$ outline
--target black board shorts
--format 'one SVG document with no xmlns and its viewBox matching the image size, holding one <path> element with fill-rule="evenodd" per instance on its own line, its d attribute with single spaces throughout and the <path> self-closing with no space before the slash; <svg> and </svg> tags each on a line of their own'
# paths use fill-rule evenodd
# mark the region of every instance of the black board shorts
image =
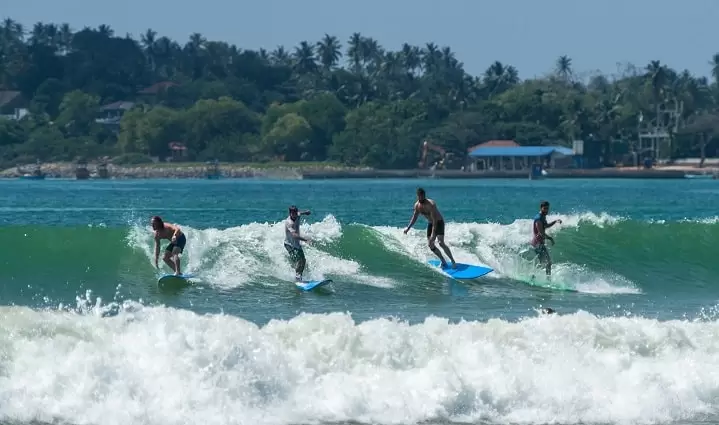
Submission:
<svg viewBox="0 0 719 425">
<path fill-rule="evenodd" d="M 304 252 L 301 247 L 297 248 L 292 246 L 288 244 L 283 244 L 289 255 L 292 261 L 295 262 L 306 259 L 305 258 Z"/>
<path fill-rule="evenodd" d="M 173 252 L 173 251 L 175 247 L 179 248 L 179 252 L 182 253 L 186 244 L 186 238 L 184 234 L 185 233 L 182 234 L 176 238 L 176 242 L 168 244 L 168 245 L 165 250 L 168 252 Z"/>
<path fill-rule="evenodd" d="M 436 235 L 439 236 L 444 236 L 445 234 L 445 224 L 443 220 L 438 220 L 437 223 Z M 427 228 L 427 237 L 430 238 L 432 234 L 433 228 L 433 224 L 429 221 Z"/>
<path fill-rule="evenodd" d="M 534 247 L 535 254 L 537 255 L 539 260 L 541 261 L 545 261 L 549 259 L 549 253 L 545 244 L 542 243 Z"/>
</svg>

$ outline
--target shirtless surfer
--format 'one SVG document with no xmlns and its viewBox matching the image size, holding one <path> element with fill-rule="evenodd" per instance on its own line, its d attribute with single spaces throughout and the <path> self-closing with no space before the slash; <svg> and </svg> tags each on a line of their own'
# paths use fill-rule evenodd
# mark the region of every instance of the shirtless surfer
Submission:
<svg viewBox="0 0 719 425">
<path fill-rule="evenodd" d="M 550 205 L 548 201 L 542 201 L 540 204 L 540 212 L 534 217 L 532 229 L 533 233 L 533 237 L 531 244 L 538 258 L 540 264 L 545 264 L 546 274 L 549 278 L 551 275 L 551 268 L 552 264 L 550 255 L 545 244 L 545 240 L 549 240 L 554 245 L 554 239 L 550 236 L 546 234 L 546 230 L 557 223 L 563 223 L 560 219 L 548 223 L 546 217 L 549 211 L 549 207 Z"/>
<path fill-rule="evenodd" d="M 428 223 L 427 231 L 428 245 L 434 254 L 438 256 L 441 262 L 441 267 L 446 268 L 447 264 L 441 252 L 435 245 L 435 239 L 452 262 L 452 268 L 456 268 L 456 263 L 449 248 L 444 242 L 445 228 L 445 222 L 434 200 L 427 198 L 424 188 L 418 188 L 416 192 L 417 196 L 417 201 L 414 205 L 414 210 L 408 227 L 403 231 L 406 235 L 415 223 L 420 213 L 427 219 Z"/>
<path fill-rule="evenodd" d="M 310 242 L 308 238 L 300 236 L 300 215 L 310 215 L 310 210 L 299 211 L 297 207 L 293 205 L 289 207 L 289 216 L 284 220 L 285 234 L 284 246 L 287 251 L 296 271 L 295 280 L 302 281 L 302 275 L 304 271 L 306 263 L 306 259 L 300 241 L 306 242 Z"/>
<path fill-rule="evenodd" d="M 163 261 L 174 271 L 176 276 L 181 275 L 181 267 L 179 255 L 183 252 L 186 244 L 186 237 L 178 225 L 163 222 L 162 218 L 158 216 L 154 216 L 151 220 L 151 225 L 154 232 L 155 246 L 155 267 L 159 268 L 158 263 L 160 248 L 160 240 L 165 239 L 170 240 L 163 257 Z"/>
</svg>

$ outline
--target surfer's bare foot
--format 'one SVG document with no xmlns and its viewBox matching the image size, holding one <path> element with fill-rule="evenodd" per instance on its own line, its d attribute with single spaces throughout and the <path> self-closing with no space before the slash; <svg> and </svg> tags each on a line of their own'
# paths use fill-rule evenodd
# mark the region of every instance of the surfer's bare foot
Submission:
<svg viewBox="0 0 719 425">
<path fill-rule="evenodd" d="M 456 269 L 457 265 L 455 261 L 452 261 L 452 269 Z"/>
</svg>

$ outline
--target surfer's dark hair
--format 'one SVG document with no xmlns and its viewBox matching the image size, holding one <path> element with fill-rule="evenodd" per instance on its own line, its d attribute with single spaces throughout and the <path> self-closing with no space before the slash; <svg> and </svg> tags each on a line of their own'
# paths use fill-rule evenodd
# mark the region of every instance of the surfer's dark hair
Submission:
<svg viewBox="0 0 719 425">
<path fill-rule="evenodd" d="M 164 223 L 161 217 L 159 216 L 153 216 L 152 219 L 152 221 L 157 222 L 161 228 L 164 227 Z"/>
<path fill-rule="evenodd" d="M 417 195 L 426 195 L 426 193 L 424 189 L 420 187 L 416 190 Z"/>
<path fill-rule="evenodd" d="M 551 206 L 549 202 L 545 200 L 546 201 L 541 201 L 540 206 L 540 208 L 547 207 Z"/>
</svg>

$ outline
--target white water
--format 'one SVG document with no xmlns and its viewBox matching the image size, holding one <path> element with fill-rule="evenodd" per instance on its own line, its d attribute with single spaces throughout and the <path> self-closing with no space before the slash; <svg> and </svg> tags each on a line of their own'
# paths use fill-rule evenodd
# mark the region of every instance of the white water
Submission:
<svg viewBox="0 0 719 425">
<path fill-rule="evenodd" d="M 514 323 L 498 320 L 452 324 L 441 318 L 429 318 L 417 325 L 379 319 L 356 324 L 348 314 L 300 315 L 289 321 L 272 321 L 263 328 L 235 316 L 196 314 L 188 311 L 126 303 L 116 316 L 103 318 L 99 307 L 82 314 L 15 307 L 0 307 L 0 421 L 36 421 L 113 425 L 140 424 L 270 424 L 274 425 L 354 421 L 378 424 L 417 424 L 423 422 L 570 423 L 657 423 L 719 419 L 719 323 L 715 321 L 659 321 L 640 318 L 599 318 L 583 312 L 564 316 L 541 316 Z"/>
<path fill-rule="evenodd" d="M 487 279 L 507 277 L 522 280 L 537 272 L 532 263 L 521 257 L 520 253 L 528 248 L 531 237 L 531 219 L 522 219 L 506 225 L 495 223 L 447 223 L 445 240 L 457 262 L 483 265 L 493 268 L 494 272 L 486 275 Z M 600 273 L 589 270 L 582 265 L 558 262 L 555 257 L 553 269 L 553 281 L 563 283 L 580 292 L 600 294 L 614 294 L 629 293 L 636 294 L 641 292 L 634 283 L 623 277 L 612 273 Z M 380 233 L 387 249 L 409 256 L 423 263 L 432 258 L 436 258 L 427 246 L 426 231 L 421 225 L 417 225 L 406 236 L 400 228 L 384 226 L 372 227 Z M 579 227 L 583 224 L 602 226 L 615 223 L 621 219 L 604 214 L 598 215 L 588 213 L 579 215 L 561 215 L 552 217 L 550 221 L 558 218 L 562 220 L 562 224 L 556 224 L 547 233 L 557 235 L 564 229 Z"/>
<path fill-rule="evenodd" d="M 221 230 L 217 229 L 208 229 L 200 230 L 182 226 L 188 240 L 183 260 L 188 261 L 184 270 L 201 275 L 202 280 L 218 287 L 233 288 L 260 281 L 271 285 L 266 278 L 273 278 L 279 281 L 294 281 L 295 273 L 283 247 L 284 235 L 283 222 L 277 223 L 254 223 Z M 351 276 L 354 281 L 381 287 L 393 287 L 393 281 L 387 278 L 367 274 L 358 262 L 333 256 L 326 252 L 326 245 L 339 240 L 342 234 L 342 228 L 339 222 L 329 214 L 321 221 L 313 223 L 302 222 L 300 231 L 302 235 L 309 238 L 313 242 L 304 245 L 307 262 L 304 278 L 311 280 L 322 280 L 329 274 L 340 276 Z M 129 245 L 144 252 L 150 262 L 154 261 L 154 248 L 152 234 L 148 227 L 134 226 L 128 237 Z M 163 241 L 161 247 L 162 251 L 169 241 Z"/>
<path fill-rule="evenodd" d="M 184 270 L 200 275 L 203 281 L 221 288 L 243 287 L 251 282 L 261 282 L 266 285 L 277 285 L 294 279 L 294 273 L 283 246 L 284 230 L 281 223 L 254 223 L 226 229 L 196 229 L 182 226 L 188 237 L 186 252 L 183 256 Z M 509 278 L 524 280 L 536 272 L 532 263 L 519 254 L 528 247 L 532 220 L 524 219 L 509 224 L 487 223 L 447 223 L 446 241 L 458 262 L 486 265 L 496 270 L 486 278 Z M 325 279 L 328 275 L 349 277 L 353 282 L 391 289 L 397 284 L 393 279 L 370 274 L 357 260 L 339 257 L 330 253 L 329 244 L 339 241 L 342 236 L 342 226 L 333 216 L 329 215 L 318 222 L 301 224 L 301 233 L 313 241 L 305 247 L 307 262 L 306 279 Z M 554 258 L 553 280 L 584 293 L 604 294 L 641 293 L 635 284 L 622 276 L 607 272 L 592 271 L 582 265 L 559 261 Z M 369 227 L 378 232 L 386 249 L 407 256 L 423 264 L 435 255 L 427 248 L 425 230 L 418 225 L 405 236 L 402 228 L 383 226 Z M 575 228 L 583 224 L 602 226 L 615 223 L 621 219 L 604 214 L 585 213 L 578 215 L 564 215 L 551 218 L 561 218 L 563 223 L 552 227 L 551 233 L 557 235 L 564 229 Z M 150 263 L 153 257 L 153 242 L 149 227 L 134 226 L 128 237 L 129 245 L 144 252 Z M 164 240 L 161 249 L 168 243 Z"/>
</svg>

